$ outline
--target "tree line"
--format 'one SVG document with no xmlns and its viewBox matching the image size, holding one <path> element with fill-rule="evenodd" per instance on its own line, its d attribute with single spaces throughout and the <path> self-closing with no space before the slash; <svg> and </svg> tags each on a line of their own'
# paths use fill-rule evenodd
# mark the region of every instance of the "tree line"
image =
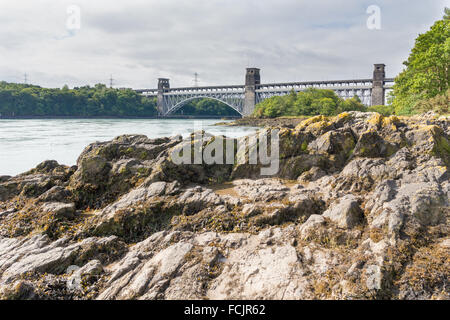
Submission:
<svg viewBox="0 0 450 320">
<path fill-rule="evenodd" d="M 0 114 L 3 116 L 15 117 L 38 116 L 73 116 L 82 117 L 115 116 L 119 117 L 126 116 L 157 116 L 156 99 L 142 96 L 130 89 L 116 89 L 108 88 L 102 84 L 98 84 L 93 87 L 87 86 L 70 89 L 66 86 L 61 89 L 52 89 L 31 85 L 0 82 Z"/>
</svg>

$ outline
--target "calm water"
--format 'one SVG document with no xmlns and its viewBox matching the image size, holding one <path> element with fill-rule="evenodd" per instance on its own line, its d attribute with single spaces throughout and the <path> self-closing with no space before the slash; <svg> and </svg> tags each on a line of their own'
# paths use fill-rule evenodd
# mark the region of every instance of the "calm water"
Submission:
<svg viewBox="0 0 450 320">
<path fill-rule="evenodd" d="M 201 123 L 204 131 L 214 134 L 222 134 L 232 137 L 238 137 L 252 133 L 257 129 L 246 127 L 231 127 L 213 126 L 216 122 L 223 122 L 217 119 L 213 120 L 159 119 L 99 119 L 69 120 L 54 119 L 50 120 L 42 119 L 38 120 L 0 120 L 0 175 L 16 175 L 35 167 L 39 163 L 46 160 L 56 160 L 61 164 L 74 165 L 79 155 L 88 144 L 98 141 L 106 141 L 123 134 L 144 134 L 151 138 L 170 136 L 181 134 L 185 136 L 194 130 L 194 123 Z M 199 126 L 195 130 L 200 130 Z"/>
</svg>

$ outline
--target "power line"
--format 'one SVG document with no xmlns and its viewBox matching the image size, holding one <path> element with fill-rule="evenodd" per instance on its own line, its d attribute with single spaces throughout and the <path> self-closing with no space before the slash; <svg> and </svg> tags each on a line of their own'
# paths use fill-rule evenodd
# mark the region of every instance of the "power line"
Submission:
<svg viewBox="0 0 450 320">
<path fill-rule="evenodd" d="M 114 79 L 113 78 L 112 73 L 109 80 L 110 80 L 110 88 L 114 87 L 113 86 Z"/>
</svg>

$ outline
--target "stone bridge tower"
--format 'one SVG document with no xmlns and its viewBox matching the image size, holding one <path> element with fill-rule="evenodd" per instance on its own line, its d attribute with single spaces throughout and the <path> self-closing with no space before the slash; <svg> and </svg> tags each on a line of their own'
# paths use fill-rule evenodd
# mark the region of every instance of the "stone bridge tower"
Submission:
<svg viewBox="0 0 450 320">
<path fill-rule="evenodd" d="M 164 115 L 166 113 L 167 109 L 164 101 L 164 93 L 169 92 L 170 88 L 170 86 L 169 79 L 165 78 L 159 78 L 158 81 L 157 101 L 157 108 L 160 115 Z"/>
<path fill-rule="evenodd" d="M 385 103 L 385 91 L 384 87 L 385 81 L 385 64 L 375 64 L 374 67 L 373 77 L 372 88 L 372 95 L 371 104 L 372 106 L 379 105 L 384 105 Z"/>
<path fill-rule="evenodd" d="M 246 68 L 245 89 L 245 94 L 243 110 L 242 114 L 245 116 L 248 116 L 252 114 L 254 110 L 256 102 L 256 86 L 261 84 L 260 73 L 260 69 L 256 68 Z"/>
</svg>

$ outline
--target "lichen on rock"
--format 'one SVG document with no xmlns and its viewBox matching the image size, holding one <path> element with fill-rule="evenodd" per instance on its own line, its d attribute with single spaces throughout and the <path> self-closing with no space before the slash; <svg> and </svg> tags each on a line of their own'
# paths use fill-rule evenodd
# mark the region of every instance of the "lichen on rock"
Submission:
<svg viewBox="0 0 450 320">
<path fill-rule="evenodd" d="M 175 164 L 170 157 L 174 149 L 195 142 L 179 137 L 151 139 L 141 135 L 123 135 L 111 141 L 94 143 L 85 148 L 74 167 L 63 166 L 53 161 L 46 161 L 30 171 L 14 177 L 0 176 L 0 299 L 449 299 L 449 204 L 450 188 L 448 167 L 450 154 L 448 117 L 385 117 L 376 113 L 348 112 L 334 117 L 318 116 L 304 120 L 295 127 L 279 127 L 280 164 L 278 174 L 267 177 L 260 174 L 263 163 Z M 237 149 L 238 139 L 211 136 L 202 132 L 201 150 L 205 150 L 216 138 L 233 143 L 233 156 L 248 156 L 253 145 Z"/>
</svg>

